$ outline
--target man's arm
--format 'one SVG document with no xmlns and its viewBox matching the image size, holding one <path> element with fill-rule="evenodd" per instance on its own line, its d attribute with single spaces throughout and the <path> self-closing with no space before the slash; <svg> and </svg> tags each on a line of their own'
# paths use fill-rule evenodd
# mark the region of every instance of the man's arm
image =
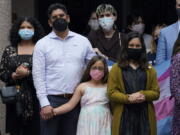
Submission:
<svg viewBox="0 0 180 135">
<path fill-rule="evenodd" d="M 50 105 L 50 104 L 47 98 L 47 93 L 45 83 L 46 85 L 45 78 L 45 55 L 43 51 L 42 45 L 37 43 L 37 44 L 34 49 L 33 56 L 33 66 L 32 71 L 34 83 L 34 85 L 36 89 L 37 96 L 40 102 L 41 107 L 43 107 L 49 105 Z"/>
<path fill-rule="evenodd" d="M 160 64 L 166 60 L 166 42 L 164 34 L 163 30 L 162 32 L 161 30 L 160 35 L 158 42 L 157 49 L 156 60 L 156 64 Z"/>
<path fill-rule="evenodd" d="M 91 58 L 96 55 L 96 54 L 91 45 L 91 44 L 88 39 L 87 40 L 86 45 L 87 43 L 86 52 L 85 62 L 88 63 Z"/>
<path fill-rule="evenodd" d="M 37 43 L 34 50 L 33 55 L 33 68 L 32 73 L 33 75 L 34 85 L 36 89 L 37 96 L 40 102 L 41 108 L 41 112 L 40 112 L 42 119 L 46 120 L 52 118 L 53 116 L 53 107 L 50 106 L 50 103 L 47 97 L 46 83 L 45 80 L 45 51 L 43 51 L 44 47 L 40 44 Z"/>
</svg>

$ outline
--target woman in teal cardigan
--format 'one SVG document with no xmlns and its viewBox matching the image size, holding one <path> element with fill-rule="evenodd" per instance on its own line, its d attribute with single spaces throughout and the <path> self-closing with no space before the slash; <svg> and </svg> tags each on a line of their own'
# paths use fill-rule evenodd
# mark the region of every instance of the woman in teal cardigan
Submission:
<svg viewBox="0 0 180 135">
<path fill-rule="evenodd" d="M 112 104 L 113 118 L 112 131 L 112 135 L 157 135 L 156 126 L 156 121 L 154 107 L 152 101 L 157 100 L 159 97 L 160 93 L 155 69 L 150 65 L 148 64 L 146 56 L 146 51 L 145 45 L 143 39 L 141 35 L 135 32 L 132 32 L 127 35 L 126 42 L 123 44 L 120 59 L 118 63 L 114 64 L 110 72 L 108 82 L 108 94 L 110 101 Z"/>
</svg>

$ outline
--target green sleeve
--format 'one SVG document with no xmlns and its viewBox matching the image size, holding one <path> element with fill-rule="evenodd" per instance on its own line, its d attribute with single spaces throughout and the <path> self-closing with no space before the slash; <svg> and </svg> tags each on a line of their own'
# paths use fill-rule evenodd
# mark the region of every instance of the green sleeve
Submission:
<svg viewBox="0 0 180 135">
<path fill-rule="evenodd" d="M 122 104 L 129 103 L 128 99 L 128 95 L 122 92 L 124 91 L 123 88 L 125 86 L 121 86 L 123 85 L 122 83 L 122 79 L 121 75 L 122 76 L 119 68 L 117 64 L 114 64 L 109 74 L 108 81 L 108 96 L 111 102 L 122 103 Z"/>
<path fill-rule="evenodd" d="M 158 83 L 157 76 L 156 72 L 154 68 L 153 67 L 149 73 L 150 75 L 149 74 L 150 78 L 149 82 L 148 86 L 149 84 L 148 90 L 141 90 L 140 92 L 145 95 L 146 102 L 147 101 L 153 101 L 158 99 L 160 95 L 159 87 Z"/>
</svg>

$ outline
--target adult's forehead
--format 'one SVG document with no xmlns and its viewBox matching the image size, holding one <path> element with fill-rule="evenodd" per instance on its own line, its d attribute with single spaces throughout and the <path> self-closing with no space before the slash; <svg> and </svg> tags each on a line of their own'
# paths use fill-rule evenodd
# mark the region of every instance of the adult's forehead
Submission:
<svg viewBox="0 0 180 135">
<path fill-rule="evenodd" d="M 107 14 L 113 14 L 113 13 L 109 11 L 105 11 L 103 12 L 102 12 L 98 15 Z"/>
<path fill-rule="evenodd" d="M 61 9 L 56 9 L 52 11 L 51 15 L 64 14 L 66 14 L 66 12 Z"/>
</svg>

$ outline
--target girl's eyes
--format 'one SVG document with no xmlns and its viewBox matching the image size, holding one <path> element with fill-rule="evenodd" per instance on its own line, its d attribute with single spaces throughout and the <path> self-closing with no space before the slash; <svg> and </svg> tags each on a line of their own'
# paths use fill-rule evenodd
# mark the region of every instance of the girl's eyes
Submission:
<svg viewBox="0 0 180 135">
<path fill-rule="evenodd" d="M 91 67 L 91 70 L 96 70 L 103 71 L 104 69 L 104 67 L 98 66 L 100 67 L 96 66 Z"/>
</svg>

